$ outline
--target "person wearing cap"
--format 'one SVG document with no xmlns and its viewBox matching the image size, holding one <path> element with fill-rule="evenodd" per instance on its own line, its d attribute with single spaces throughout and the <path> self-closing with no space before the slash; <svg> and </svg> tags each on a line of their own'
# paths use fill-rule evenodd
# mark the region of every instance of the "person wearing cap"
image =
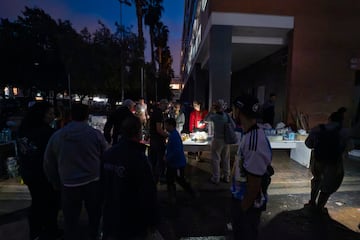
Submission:
<svg viewBox="0 0 360 240">
<path fill-rule="evenodd" d="M 233 183 L 232 196 L 232 223 L 234 239 L 256 239 L 258 234 L 258 226 L 260 221 L 261 213 L 266 208 L 266 195 L 262 188 L 262 178 L 266 175 L 268 167 L 270 166 L 272 158 L 272 151 L 268 140 L 263 130 L 257 124 L 257 119 L 259 112 L 259 105 L 258 101 L 255 97 L 248 95 L 244 95 L 237 98 L 233 104 L 233 113 L 236 121 L 241 123 L 244 131 L 244 135 L 241 140 L 239 148 L 240 164 L 239 162 L 240 180 Z"/>
<path fill-rule="evenodd" d="M 145 154 L 146 148 L 145 144 L 140 143 L 141 139 L 142 124 L 140 118 L 133 116 L 124 120 L 122 127 L 123 136 L 116 145 L 112 147 L 104 153 L 103 158 L 102 178 L 104 194 L 103 219 L 103 240 L 149 239 L 148 233 L 154 230 L 159 220 L 159 213 L 156 186 L 148 159 Z"/>
<path fill-rule="evenodd" d="M 212 112 L 206 116 L 205 121 L 209 121 L 213 122 L 214 130 L 214 134 L 211 146 L 212 173 L 212 176 L 209 181 L 217 185 L 221 179 L 223 182 L 230 183 L 230 144 L 226 144 L 224 138 L 224 132 L 225 124 L 232 123 L 235 128 L 235 124 L 231 117 L 224 111 L 226 108 L 226 104 L 224 100 L 220 99 L 213 103 Z M 222 166 L 222 178 L 220 172 L 220 163 Z"/>
<path fill-rule="evenodd" d="M 166 139 L 168 135 L 165 129 L 164 122 L 168 105 L 167 99 L 161 99 L 158 107 L 154 108 L 150 116 L 150 139 L 149 158 L 153 168 L 154 177 L 156 182 L 160 180 L 166 183 L 165 174 L 165 164 L 163 160 L 165 152 L 166 146 Z"/>
<path fill-rule="evenodd" d="M 133 111 L 135 110 L 135 106 L 136 106 L 135 102 L 130 99 L 126 99 L 121 106 L 114 111 L 108 118 L 106 124 L 105 122 L 104 130 L 104 134 L 105 138 L 108 143 L 113 145 L 116 144 L 121 136 L 121 127 L 124 120 L 128 117 L 134 116 L 133 115 Z M 112 130 L 112 135 L 111 133 Z"/>
</svg>

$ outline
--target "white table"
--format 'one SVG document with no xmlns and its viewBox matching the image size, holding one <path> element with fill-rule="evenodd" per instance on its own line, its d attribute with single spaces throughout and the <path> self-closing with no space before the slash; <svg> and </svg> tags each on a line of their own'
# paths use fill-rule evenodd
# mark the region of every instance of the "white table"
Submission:
<svg viewBox="0 0 360 240">
<path fill-rule="evenodd" d="M 270 141 L 271 148 L 274 149 L 290 149 L 290 157 L 291 159 L 308 168 L 309 168 L 310 165 L 311 153 L 312 150 L 306 147 L 304 141 L 292 141 L 284 140 L 282 141 Z M 184 151 L 187 152 L 195 152 L 210 151 L 210 146 L 211 142 L 195 142 L 191 140 L 185 140 L 187 141 L 183 141 Z"/>
<path fill-rule="evenodd" d="M 305 141 L 289 141 L 283 140 L 285 141 L 270 141 L 271 148 L 274 149 L 290 149 L 290 158 L 304 166 L 308 168 L 309 168 L 310 165 L 311 153 L 312 150 L 307 147 L 304 142 Z"/>
<path fill-rule="evenodd" d="M 183 140 L 183 145 L 185 153 L 186 152 L 195 152 L 210 151 L 210 142 L 206 141 L 207 142 L 195 142 L 191 140 L 185 140 L 184 142 Z"/>
</svg>

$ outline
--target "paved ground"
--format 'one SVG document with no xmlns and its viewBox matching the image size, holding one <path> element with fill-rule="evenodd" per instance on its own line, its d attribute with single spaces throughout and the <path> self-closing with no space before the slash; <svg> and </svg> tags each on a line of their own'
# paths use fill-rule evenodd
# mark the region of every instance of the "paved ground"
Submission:
<svg viewBox="0 0 360 240">
<path fill-rule="evenodd" d="M 287 151 L 276 150 L 274 154 L 273 164 L 276 172 L 269 190 L 270 198 L 267 211 L 263 213 L 261 222 L 259 239 L 323 239 L 360 240 L 360 232 L 358 226 L 360 219 L 360 161 L 347 159 L 345 163 L 345 176 L 344 181 L 338 192 L 332 195 L 327 205 L 329 214 L 320 217 L 303 208 L 303 204 L 307 202 L 309 197 L 311 172 L 304 167 L 289 159 Z M 178 203 L 175 207 L 168 204 L 165 186 L 159 186 L 159 199 L 161 207 L 162 219 L 159 229 L 165 239 L 196 239 L 193 237 L 215 236 L 219 239 L 230 238 L 231 234 L 228 228 L 230 207 L 229 185 L 224 183 L 213 185 L 207 181 L 210 176 L 210 162 L 208 155 L 204 152 L 203 161 L 198 162 L 190 158 L 187 174 L 190 181 L 200 194 L 199 199 L 193 200 L 179 189 L 178 196 Z M 26 209 L 31 202 L 26 187 L 13 180 L 0 181 L 0 240 L 26 240 L 28 229 L 26 219 Z M 82 223 L 84 226 L 86 217 L 84 214 Z M 62 219 L 60 215 L 60 224 Z"/>
</svg>

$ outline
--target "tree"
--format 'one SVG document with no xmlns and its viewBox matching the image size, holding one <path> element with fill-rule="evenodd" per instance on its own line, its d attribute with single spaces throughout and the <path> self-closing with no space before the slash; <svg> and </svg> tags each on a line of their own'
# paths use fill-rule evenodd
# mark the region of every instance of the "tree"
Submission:
<svg viewBox="0 0 360 240">
<path fill-rule="evenodd" d="M 144 59 L 144 54 L 145 44 L 143 30 L 143 22 L 144 10 L 148 4 L 148 0 L 131 0 L 135 6 L 136 14 L 137 18 L 138 34 L 139 45 L 140 49 L 139 53 L 140 53 L 139 57 L 140 59 Z M 121 4 L 121 1 L 124 1 L 124 0 L 119 0 Z M 127 0 L 125 0 L 125 2 L 127 2 Z"/>
<path fill-rule="evenodd" d="M 155 25 L 154 34 L 155 32 L 154 41 L 156 48 L 156 59 L 159 65 L 159 70 L 163 69 L 162 68 L 162 53 L 163 49 L 167 46 L 168 42 L 168 36 L 169 32 L 168 27 L 161 22 L 159 22 Z"/>
<path fill-rule="evenodd" d="M 149 4 L 144 8 L 145 16 L 144 23 L 149 26 L 150 45 L 151 49 L 151 62 L 154 73 L 156 70 L 155 64 L 154 45 L 154 38 L 155 32 L 154 34 L 155 27 L 159 22 L 161 18 L 162 13 L 164 9 L 162 5 L 163 0 L 149 0 Z"/>
<path fill-rule="evenodd" d="M 159 96 L 169 98 L 171 94 L 169 86 L 173 75 L 173 71 L 171 67 L 172 63 L 172 58 L 168 44 L 168 36 L 169 32 L 168 27 L 161 22 L 158 22 L 155 27 L 155 31 L 154 41 L 156 48 L 155 53 L 156 57 L 159 67 L 159 73 L 157 83 L 158 88 Z"/>
<path fill-rule="evenodd" d="M 37 89 L 42 88 L 46 90 L 54 87 L 54 76 L 61 78 L 62 69 L 59 65 L 59 60 L 57 52 L 56 38 L 57 24 L 51 17 L 42 10 L 38 8 L 31 8 L 25 7 L 25 9 L 15 22 L 10 24 L 6 21 L 2 21 L 2 25 L 5 36 L 12 36 L 12 43 L 6 41 L 1 44 L 4 48 L 8 49 L 5 54 L 6 58 L 10 57 L 11 60 L 8 64 L 13 66 L 9 75 L 8 76 L 16 81 L 19 87 L 31 89 Z"/>
</svg>

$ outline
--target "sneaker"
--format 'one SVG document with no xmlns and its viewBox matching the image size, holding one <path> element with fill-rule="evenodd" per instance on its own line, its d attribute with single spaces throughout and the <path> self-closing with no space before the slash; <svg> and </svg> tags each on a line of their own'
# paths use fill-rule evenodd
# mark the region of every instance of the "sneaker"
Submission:
<svg viewBox="0 0 360 240">
<path fill-rule="evenodd" d="M 215 181 L 212 177 L 211 179 L 210 177 L 209 182 L 216 185 L 219 184 L 219 181 Z"/>
<path fill-rule="evenodd" d="M 310 201 L 309 202 L 304 204 L 304 208 L 308 208 L 315 209 L 316 208 L 316 204 L 317 203 Z"/>
<path fill-rule="evenodd" d="M 222 180 L 221 181 L 225 183 L 230 183 L 230 178 L 228 177 L 224 177 L 220 179 Z"/>
<path fill-rule="evenodd" d="M 326 207 L 320 208 L 318 206 L 317 210 L 320 215 L 328 215 L 328 209 Z"/>
<path fill-rule="evenodd" d="M 199 192 L 195 191 L 191 192 L 193 193 L 190 193 L 193 199 L 198 199 L 200 196 Z"/>
</svg>

